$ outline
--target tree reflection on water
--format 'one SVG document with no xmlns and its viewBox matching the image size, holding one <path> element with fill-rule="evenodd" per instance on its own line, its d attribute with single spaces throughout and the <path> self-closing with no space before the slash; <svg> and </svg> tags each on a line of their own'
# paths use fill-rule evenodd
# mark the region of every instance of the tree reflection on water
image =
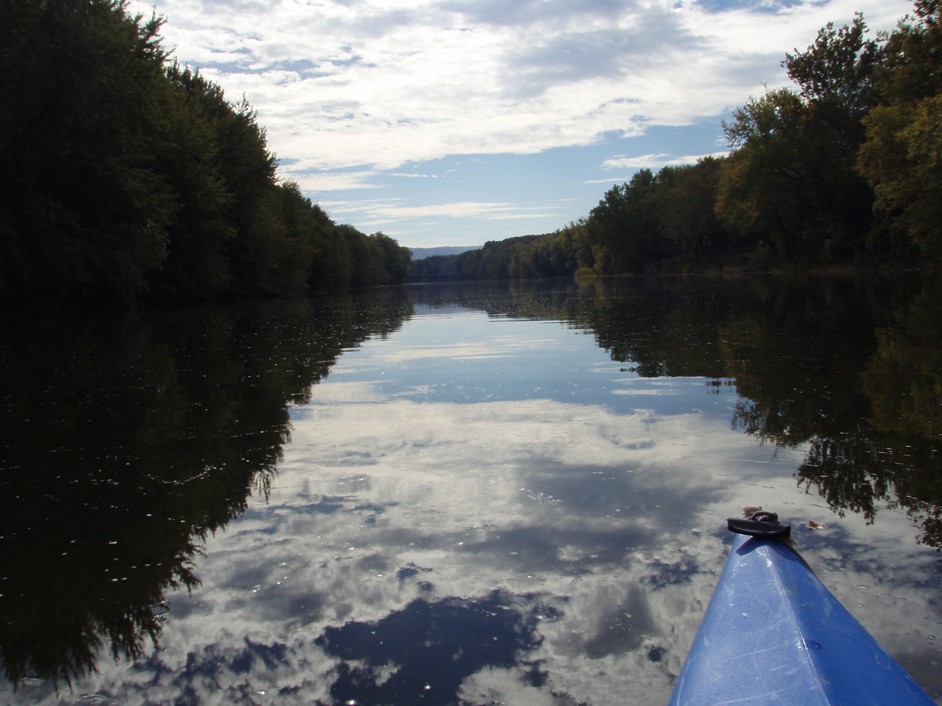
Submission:
<svg viewBox="0 0 942 706">
<path fill-rule="evenodd" d="M 371 333 L 387 333 L 399 326 L 408 307 L 402 292 L 382 302 L 383 321 L 369 320 L 371 308 L 355 307 L 351 300 L 333 300 L 327 309 L 304 302 L 237 309 L 208 308 L 142 318 L 63 319 L 7 325 L 0 358 L 4 403 L 0 408 L 0 462 L 4 508 L 0 525 L 0 553 L 4 574 L 0 591 L 0 655 L 7 678 L 15 683 L 27 677 L 70 683 L 94 670 L 98 653 L 106 647 L 115 658 L 139 659 L 148 637 L 155 641 L 160 633 L 164 593 L 169 588 L 199 586 L 193 566 L 202 541 L 244 512 L 250 492 L 266 492 L 290 433 L 287 404 L 304 400 L 344 348 L 355 346 Z"/>
<path fill-rule="evenodd" d="M 388 337 L 413 315 L 415 305 L 469 307 L 497 317 L 560 321 L 591 336 L 611 357 L 642 377 L 702 378 L 715 389 L 734 389 L 738 395 L 731 426 L 775 447 L 803 448 L 804 459 L 795 472 L 798 485 L 821 495 L 836 514 L 857 513 L 872 521 L 882 506 L 905 508 L 927 545 L 942 549 L 942 426 L 942 290 L 934 282 L 827 279 L 695 280 L 598 281 L 580 288 L 570 283 L 520 283 L 383 290 L 351 297 L 290 303 L 5 324 L 0 351 L 0 492 L 5 503 L 0 525 L 0 659 L 8 679 L 16 685 L 27 677 L 69 684 L 95 670 L 100 653 L 137 662 L 161 636 L 167 590 L 200 586 L 196 568 L 205 539 L 245 511 L 252 493 L 266 494 L 291 437 L 289 407 L 309 402 L 312 386 L 328 376 L 338 357 L 370 337 Z M 496 591 L 480 598 L 419 598 L 381 619 L 327 628 L 314 643 L 343 662 L 329 691 L 337 701 L 366 696 L 382 703 L 430 686 L 429 703 L 450 703 L 464 678 L 487 666 L 516 664 L 533 686 L 546 679 L 539 662 L 525 659 L 541 641 L 535 621 L 551 619 L 557 609 L 534 597 Z M 614 622 L 584 645 L 587 655 L 638 648 L 639 625 Z M 644 585 L 648 591 L 684 581 L 699 568 L 690 557 Z M 289 648 L 246 642 L 241 659 L 284 660 Z M 416 666 L 434 658 L 442 662 L 432 685 Z M 643 617 L 627 589 L 623 614 Z M 326 498 L 318 512 L 339 512 L 341 505 Z M 647 658 L 659 661 L 664 650 L 655 644 Z M 495 633 L 508 637 L 504 644 L 492 644 Z"/>
<path fill-rule="evenodd" d="M 777 446 L 807 445 L 806 457 L 796 473 L 799 485 L 819 493 L 836 514 L 858 513 L 872 522 L 880 505 L 903 508 L 921 528 L 920 542 L 942 549 L 942 424 L 942 335 L 942 291 L 937 283 L 926 280 L 919 292 L 898 309 L 880 312 L 866 296 L 842 297 L 850 305 L 819 307 L 796 324 L 791 316 L 769 320 L 751 320 L 729 328 L 730 369 L 742 397 L 733 416 L 734 427 Z"/>
</svg>

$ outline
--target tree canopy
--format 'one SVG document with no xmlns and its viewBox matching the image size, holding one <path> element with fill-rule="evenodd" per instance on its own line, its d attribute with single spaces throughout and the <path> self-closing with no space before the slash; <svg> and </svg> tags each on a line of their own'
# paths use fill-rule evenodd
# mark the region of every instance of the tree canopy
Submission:
<svg viewBox="0 0 942 706">
<path fill-rule="evenodd" d="M 0 165 L 9 178 L 0 199 L 0 298 L 9 305 L 70 302 L 125 305 L 147 300 L 189 301 L 251 296 L 296 295 L 311 291 L 402 282 L 409 276 L 409 251 L 381 233 L 369 237 L 350 226 L 338 226 L 295 185 L 276 179 L 276 159 L 267 146 L 265 133 L 248 101 L 229 102 L 218 85 L 172 60 L 160 41 L 161 17 L 130 16 L 126 0 L 25 0 L 0 3 L 0 79 L 6 100 L 0 108 Z M 368 262 L 356 259 L 367 252 Z"/>
<path fill-rule="evenodd" d="M 0 4 L 0 87 L 10 99 L 0 106 L 0 167 L 11 177 L 0 197 L 0 301 L 12 306 L 41 302 L 115 304 L 289 295 L 441 277 L 502 278 L 732 268 L 758 269 L 887 264 L 937 266 L 942 260 L 942 150 L 937 136 L 942 118 L 942 35 L 939 0 L 919 0 L 895 30 L 871 40 L 861 14 L 844 28 L 828 23 L 805 50 L 786 54 L 782 64 L 794 86 L 769 90 L 736 109 L 723 127 L 730 154 L 689 165 L 640 170 L 626 183 L 613 185 L 585 217 L 555 232 L 489 242 L 480 250 L 412 263 L 409 251 L 381 231 L 369 236 L 348 225 L 336 224 L 293 183 L 281 181 L 256 112 L 245 99 L 231 103 L 218 85 L 172 59 L 160 39 L 161 17 L 130 16 L 127 0 L 24 0 Z"/>
<path fill-rule="evenodd" d="M 582 272 L 608 274 L 729 268 L 754 269 L 887 265 L 938 266 L 942 261 L 942 144 L 937 137 L 942 120 L 942 35 L 939 0 L 916 0 L 913 17 L 903 18 L 896 30 L 871 40 L 862 14 L 840 29 L 829 22 L 806 49 L 787 53 L 782 63 L 794 86 L 770 89 L 736 109 L 723 127 L 730 153 L 724 158 L 706 158 L 693 165 L 638 170 L 628 183 L 613 185 L 582 222 L 552 234 L 487 244 L 480 253 L 415 264 L 416 277 L 456 276 L 511 277 Z M 565 272 L 547 265 L 544 251 L 561 248 L 555 260 Z"/>
</svg>

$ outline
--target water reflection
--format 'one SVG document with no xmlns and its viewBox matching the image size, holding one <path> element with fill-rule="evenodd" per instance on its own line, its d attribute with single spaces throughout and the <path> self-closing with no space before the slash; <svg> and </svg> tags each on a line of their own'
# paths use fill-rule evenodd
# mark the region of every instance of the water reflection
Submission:
<svg viewBox="0 0 942 706">
<path fill-rule="evenodd" d="M 517 666 L 522 654 L 531 652 L 539 645 L 538 623 L 557 617 L 553 607 L 539 605 L 538 595 L 514 596 L 498 590 L 482 598 L 474 600 L 452 598 L 434 601 L 417 599 L 375 622 L 348 622 L 340 627 L 328 627 L 315 642 L 328 654 L 341 660 L 329 691 L 334 703 L 362 703 L 393 704 L 422 703 L 444 705 L 453 703 L 463 684 L 469 677 L 489 668 L 511 669 Z M 540 671 L 539 662 L 524 660 L 522 678 L 527 685 L 538 687 L 546 683 L 546 674 Z"/>
<path fill-rule="evenodd" d="M 147 640 L 160 634 L 165 589 L 200 585 L 194 566 L 202 541 L 245 511 L 250 493 L 266 494 L 289 434 L 288 401 L 303 402 L 340 353 L 375 332 L 387 333 L 400 325 L 409 302 L 386 302 L 383 321 L 371 320 L 366 310 L 335 299 L 327 310 L 302 303 L 241 310 L 203 309 L 144 318 L 61 320 L 6 324 L 0 358 L 4 405 L 0 406 L 0 462 L 4 507 L 0 527 L 3 574 L 0 586 L 0 655 L 7 678 L 15 683 L 26 677 L 68 682 L 91 672 L 102 650 L 134 661 L 142 656 Z"/>
<path fill-rule="evenodd" d="M 857 512 L 872 522 L 880 506 L 903 507 L 921 527 L 920 542 L 942 549 L 939 509 L 942 505 L 942 376 L 939 342 L 942 331 L 942 291 L 936 283 L 928 281 L 905 304 L 889 311 L 874 307 L 872 292 L 861 291 L 850 282 L 843 283 L 848 292 L 829 291 L 820 301 L 813 300 L 814 289 L 799 303 L 779 306 L 774 296 L 772 307 L 786 314 L 776 318 L 749 316 L 727 326 L 726 341 L 728 368 L 743 398 L 736 406 L 733 422 L 736 427 L 776 446 L 807 446 L 806 456 L 797 473 L 799 484 L 822 495 L 836 513 Z M 886 301 L 899 292 L 881 292 L 878 301 Z"/>
<path fill-rule="evenodd" d="M 942 345 L 942 286 L 933 278 L 884 279 L 843 277 L 724 280 L 706 278 L 676 281 L 654 280 L 630 287 L 604 279 L 572 294 L 517 285 L 508 299 L 476 290 L 458 295 L 495 316 L 561 320 L 592 333 L 601 347 L 642 377 L 707 377 L 718 392 L 732 385 L 740 397 L 731 418 L 733 427 L 776 447 L 806 448 L 806 456 L 797 473 L 799 484 L 821 494 L 836 513 L 857 512 L 872 520 L 881 505 L 903 506 L 921 528 L 920 542 L 942 549 Z M 443 295 L 431 298 L 439 306 Z"/>
<path fill-rule="evenodd" d="M 930 632 L 940 627 L 933 559 L 908 545 L 914 521 L 924 543 L 939 547 L 939 292 L 910 281 L 901 286 L 830 279 L 822 282 L 681 280 L 414 288 L 293 305 L 203 310 L 128 319 L 6 327 L 0 357 L 4 388 L 0 456 L 6 513 L 1 521 L 0 657 L 22 703 L 59 703 L 51 682 L 74 682 L 73 701 L 85 694 L 116 702 L 338 703 L 663 703 L 700 619 L 724 555 L 721 519 L 741 505 L 765 501 L 796 519 L 829 526 L 826 534 L 799 527 L 799 539 L 839 593 L 926 687 L 942 693 Z"/>
</svg>

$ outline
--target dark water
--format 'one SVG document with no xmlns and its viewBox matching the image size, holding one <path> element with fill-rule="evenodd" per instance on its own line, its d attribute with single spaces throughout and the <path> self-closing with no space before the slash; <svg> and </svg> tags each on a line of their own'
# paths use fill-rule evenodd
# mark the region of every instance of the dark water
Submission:
<svg viewBox="0 0 942 706">
<path fill-rule="evenodd" d="M 942 698 L 942 564 L 942 287 L 920 280 L 686 280 L 421 287 L 294 303 L 0 324 L 0 650 L 2 703 L 473 704 L 659 704 L 666 701 L 726 557 L 725 518 L 752 504 L 775 510 L 793 524 L 804 554 L 827 586 L 938 701 Z"/>
</svg>

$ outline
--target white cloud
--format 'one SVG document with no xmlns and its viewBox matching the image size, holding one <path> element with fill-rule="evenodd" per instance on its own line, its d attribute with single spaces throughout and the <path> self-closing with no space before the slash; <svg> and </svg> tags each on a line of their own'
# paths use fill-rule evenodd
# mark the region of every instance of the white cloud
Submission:
<svg viewBox="0 0 942 706">
<path fill-rule="evenodd" d="M 725 157 L 729 152 L 717 152 L 706 155 L 688 155 L 676 156 L 663 153 L 652 153 L 634 156 L 616 156 L 603 161 L 602 166 L 605 169 L 647 168 L 656 169 L 667 166 L 690 165 L 705 157 Z M 594 180 L 594 183 L 608 183 L 611 179 Z"/>
<path fill-rule="evenodd" d="M 669 155 L 662 153 L 652 153 L 632 157 L 620 156 L 603 161 L 602 165 L 604 169 L 619 168 L 630 168 L 647 167 L 654 163 L 664 163 L 669 159 Z"/>
<path fill-rule="evenodd" d="M 510 202 L 493 202 L 461 201 L 429 204 L 403 203 L 397 200 L 358 200 L 354 202 L 321 201 L 320 205 L 341 221 L 346 214 L 356 214 L 361 225 L 368 227 L 372 225 L 393 223 L 398 221 L 410 219 L 460 219 L 475 218 L 492 221 L 502 221 L 556 216 L 555 205 L 527 206 Z"/>
<path fill-rule="evenodd" d="M 165 0 L 155 8 L 169 19 L 163 32 L 181 60 L 198 67 L 236 98 L 244 93 L 258 110 L 276 154 L 302 160 L 304 171 L 343 169 L 370 164 L 382 169 L 457 153 L 533 153 L 553 147 L 590 144 L 605 133 L 639 134 L 651 125 L 683 125 L 723 113 L 766 84 L 785 80 L 779 64 L 785 51 L 809 45 L 817 29 L 829 20 L 849 22 L 854 10 L 862 9 L 875 27 L 889 27 L 909 9 L 908 2 L 871 0 L 852 4 L 846 1 L 708 10 L 701 3 L 667 0 L 591 3 L 534 2 L 518 3 L 399 0 L 395 2 L 318 2 L 226 3 Z M 132 6 L 147 14 L 150 3 L 136 2 Z"/>
<path fill-rule="evenodd" d="M 298 168 L 298 164 L 294 164 L 281 170 L 281 176 L 285 179 L 302 182 L 306 190 L 313 190 L 320 193 L 334 191 L 379 189 L 383 187 L 376 180 L 376 172 L 362 171 L 352 172 L 344 171 L 306 172 Z"/>
<path fill-rule="evenodd" d="M 405 178 L 432 179 L 439 178 L 438 175 L 432 174 L 409 173 L 405 172 L 391 172 L 388 176 L 392 177 L 401 178 Z"/>
</svg>

